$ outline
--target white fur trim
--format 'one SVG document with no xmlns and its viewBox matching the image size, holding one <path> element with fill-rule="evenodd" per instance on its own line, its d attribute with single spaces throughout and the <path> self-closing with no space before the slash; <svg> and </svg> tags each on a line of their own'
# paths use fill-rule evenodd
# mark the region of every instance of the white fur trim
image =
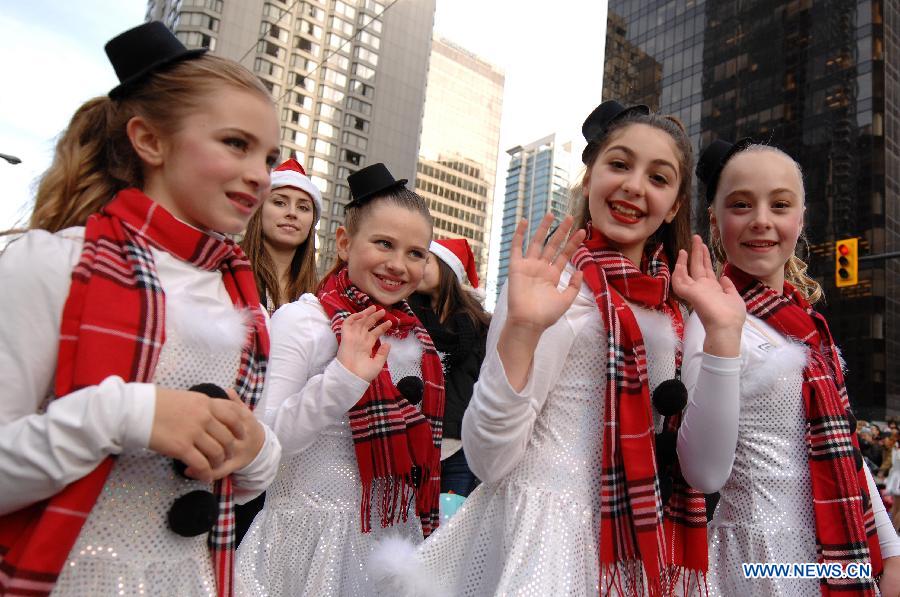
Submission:
<svg viewBox="0 0 900 597">
<path fill-rule="evenodd" d="M 289 186 L 307 192 L 316 204 L 318 217 L 322 217 L 323 203 L 321 192 L 312 182 L 309 178 L 296 171 L 290 170 L 284 170 L 282 171 L 273 171 L 271 175 L 271 189 L 274 190 L 281 187 Z"/>
<path fill-rule="evenodd" d="M 462 261 L 451 250 L 436 242 L 432 241 L 430 245 L 429 250 L 437 256 L 449 266 L 455 273 L 460 283 L 464 283 L 466 279 L 466 272 Z"/>
<path fill-rule="evenodd" d="M 639 307 L 634 304 L 629 304 L 639 325 L 646 349 L 648 354 L 673 354 L 679 342 L 669 317 L 664 313 Z"/>
<path fill-rule="evenodd" d="M 175 296 L 167 295 L 166 308 L 167 326 L 172 326 L 187 344 L 198 346 L 210 351 L 231 351 L 242 348 L 248 337 L 251 315 L 247 310 L 240 310 L 232 308 L 212 309 L 191 300 L 185 296 Z"/>
<path fill-rule="evenodd" d="M 392 597 L 438 597 L 444 594 L 435 589 L 433 581 L 429 579 L 424 567 L 416 554 L 416 546 L 410 541 L 396 535 L 386 537 L 376 542 L 374 549 L 368 564 L 368 572 L 374 584 L 375 594 Z"/>
<path fill-rule="evenodd" d="M 786 342 L 767 352 L 763 352 L 757 349 L 752 349 L 742 363 L 742 367 L 740 383 L 742 396 L 752 396 L 768 390 L 774 385 L 779 378 L 792 373 L 801 372 L 806 365 L 809 351 L 804 346 L 794 342 Z"/>
</svg>

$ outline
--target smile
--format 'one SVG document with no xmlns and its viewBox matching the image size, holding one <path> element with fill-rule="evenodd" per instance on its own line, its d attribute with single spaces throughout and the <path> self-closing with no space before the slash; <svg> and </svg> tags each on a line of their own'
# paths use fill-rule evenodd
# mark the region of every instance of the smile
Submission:
<svg viewBox="0 0 900 597">
<path fill-rule="evenodd" d="M 244 211 L 251 213 L 255 208 L 257 204 L 257 200 L 254 196 L 244 193 L 226 193 L 226 196 L 236 205 Z"/>
<path fill-rule="evenodd" d="M 400 289 L 405 283 L 404 281 L 395 279 L 387 278 L 377 274 L 375 276 L 379 281 L 382 287 L 387 290 L 392 291 Z"/>
<path fill-rule="evenodd" d="M 777 246 L 779 243 L 775 241 L 761 240 L 755 241 L 747 241 L 740 243 L 744 246 L 754 251 L 763 252 Z"/>
<path fill-rule="evenodd" d="M 634 205 L 624 201 L 609 201 L 608 203 L 612 217 L 621 222 L 631 224 L 636 223 L 646 215 L 641 209 Z"/>
<path fill-rule="evenodd" d="M 285 229 L 295 232 L 299 232 L 299 228 L 290 224 L 282 224 L 278 225 L 278 228 Z"/>
</svg>

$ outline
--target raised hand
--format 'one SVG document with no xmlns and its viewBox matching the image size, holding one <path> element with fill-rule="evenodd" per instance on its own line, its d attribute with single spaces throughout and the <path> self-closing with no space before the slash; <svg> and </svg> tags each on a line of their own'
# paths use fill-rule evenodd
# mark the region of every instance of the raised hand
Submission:
<svg viewBox="0 0 900 597">
<path fill-rule="evenodd" d="M 557 288 L 563 268 L 584 238 L 585 233 L 582 229 L 573 234 L 560 252 L 560 247 L 571 229 L 574 219 L 568 215 L 545 244 L 543 242 L 554 220 L 553 214 L 547 213 L 541 222 L 524 255 L 520 254 L 527 223 L 524 219 L 520 221 L 512 239 L 508 280 L 508 304 L 507 325 L 530 328 L 540 333 L 557 321 L 573 302 L 581 285 L 581 272 L 574 273 L 566 289 L 560 292 Z"/>
<path fill-rule="evenodd" d="M 585 230 L 576 231 L 560 249 L 573 224 L 572 216 L 566 217 L 544 246 L 544 240 L 554 219 L 552 214 L 547 214 L 543 219 L 524 254 L 520 254 L 527 222 L 523 219 L 517 227 L 513 237 L 508 280 L 508 307 L 507 318 L 498 341 L 497 349 L 511 386 L 517 391 L 525 386 L 540 336 L 564 314 L 576 297 L 582 281 L 581 271 L 573 273 L 566 288 L 560 292 L 557 287 L 564 267 L 584 238 Z"/>
<path fill-rule="evenodd" d="M 362 379 L 371 382 L 382 369 L 387 358 L 390 348 L 389 343 L 382 343 L 377 351 L 373 351 L 376 342 L 392 325 L 390 321 L 385 321 L 378 323 L 384 316 L 384 310 L 371 306 L 364 310 L 350 315 L 344 321 L 341 333 L 341 341 L 337 354 L 337 358 L 345 368 Z"/>
<path fill-rule="evenodd" d="M 717 356 L 734 357 L 739 355 L 741 330 L 746 317 L 746 305 L 731 280 L 725 277 L 717 278 L 712 265 L 709 251 L 698 235 L 693 235 L 689 267 L 687 251 L 680 250 L 672 277 L 672 286 L 676 293 L 690 304 L 702 322 L 706 333 L 704 351 Z"/>
</svg>

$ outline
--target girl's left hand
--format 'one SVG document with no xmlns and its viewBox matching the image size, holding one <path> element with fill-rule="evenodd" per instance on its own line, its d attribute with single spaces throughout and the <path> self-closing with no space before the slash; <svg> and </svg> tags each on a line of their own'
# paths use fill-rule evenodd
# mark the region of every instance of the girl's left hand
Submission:
<svg viewBox="0 0 900 597">
<path fill-rule="evenodd" d="M 881 593 L 884 597 L 896 597 L 900 596 L 900 557 L 892 557 L 884 559 L 884 569 L 879 586 Z"/>
<path fill-rule="evenodd" d="M 698 235 L 693 235 L 692 243 L 689 269 L 687 252 L 680 250 L 672 278 L 672 285 L 675 292 L 689 303 L 702 322 L 707 336 L 703 351 L 717 356 L 734 357 L 739 355 L 741 330 L 746 317 L 746 305 L 731 280 L 725 277 L 717 278 L 711 263 L 709 251 Z"/>
<path fill-rule="evenodd" d="M 214 481 L 242 469 L 253 461 L 262 448 L 265 438 L 265 432 L 262 426 L 248 406 L 244 404 L 234 389 L 228 388 L 226 392 L 232 402 L 236 402 L 239 406 L 240 420 L 245 430 L 244 437 L 236 439 L 233 444 L 229 455 L 221 465 L 212 469 L 211 476 Z M 192 476 L 190 467 L 185 474 Z"/>
</svg>

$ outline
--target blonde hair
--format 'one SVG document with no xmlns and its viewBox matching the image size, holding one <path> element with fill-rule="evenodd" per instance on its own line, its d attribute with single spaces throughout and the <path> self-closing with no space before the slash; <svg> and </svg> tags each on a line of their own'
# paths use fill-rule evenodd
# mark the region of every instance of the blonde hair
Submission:
<svg viewBox="0 0 900 597">
<path fill-rule="evenodd" d="M 315 258 L 315 223 L 319 216 L 315 203 L 311 201 L 314 214 L 307 238 L 294 252 L 289 269 L 290 278 L 286 287 L 282 288 L 281 281 L 272 259 L 265 246 L 262 225 L 262 214 L 264 206 L 260 207 L 250 219 L 241 246 L 250 261 L 258 292 L 263 302 L 268 292 L 276 309 L 285 303 L 294 301 L 303 294 L 314 292 L 318 284 Z"/>
<path fill-rule="evenodd" d="M 784 267 L 784 276 L 786 281 L 793 285 L 810 304 L 814 304 L 823 298 L 823 291 L 821 285 L 814 279 L 807 274 L 808 266 L 797 254 L 797 247 Z M 802 170 L 798 162 L 786 153 L 778 148 L 760 144 L 753 144 L 738 152 L 767 152 L 782 156 L 791 162 L 796 170 L 800 184 L 801 196 L 805 203 L 805 191 Z M 711 225 L 709 229 L 709 236 L 708 243 L 711 249 L 712 256 L 716 264 L 716 272 L 720 275 L 727 259 L 717 227 Z M 806 235 L 801 232 L 798 242 L 798 246 L 801 240 L 806 245 Z M 712 204 L 719 198 L 718 189 Z M 711 217 L 713 208 L 711 204 L 708 212 Z"/>
<path fill-rule="evenodd" d="M 120 190 L 130 187 L 142 187 L 144 182 L 142 163 L 126 135 L 126 125 L 131 118 L 139 115 L 163 134 L 172 135 L 186 116 L 200 108 L 204 100 L 224 85 L 256 93 L 272 102 L 271 96 L 254 74 L 236 62 L 211 55 L 181 62 L 162 72 L 155 73 L 119 101 L 105 96 L 89 100 L 76 111 L 67 127 L 58 140 L 53 161 L 40 180 L 29 227 L 55 232 L 67 227 L 85 224 L 89 215 L 98 211 Z"/>
</svg>

